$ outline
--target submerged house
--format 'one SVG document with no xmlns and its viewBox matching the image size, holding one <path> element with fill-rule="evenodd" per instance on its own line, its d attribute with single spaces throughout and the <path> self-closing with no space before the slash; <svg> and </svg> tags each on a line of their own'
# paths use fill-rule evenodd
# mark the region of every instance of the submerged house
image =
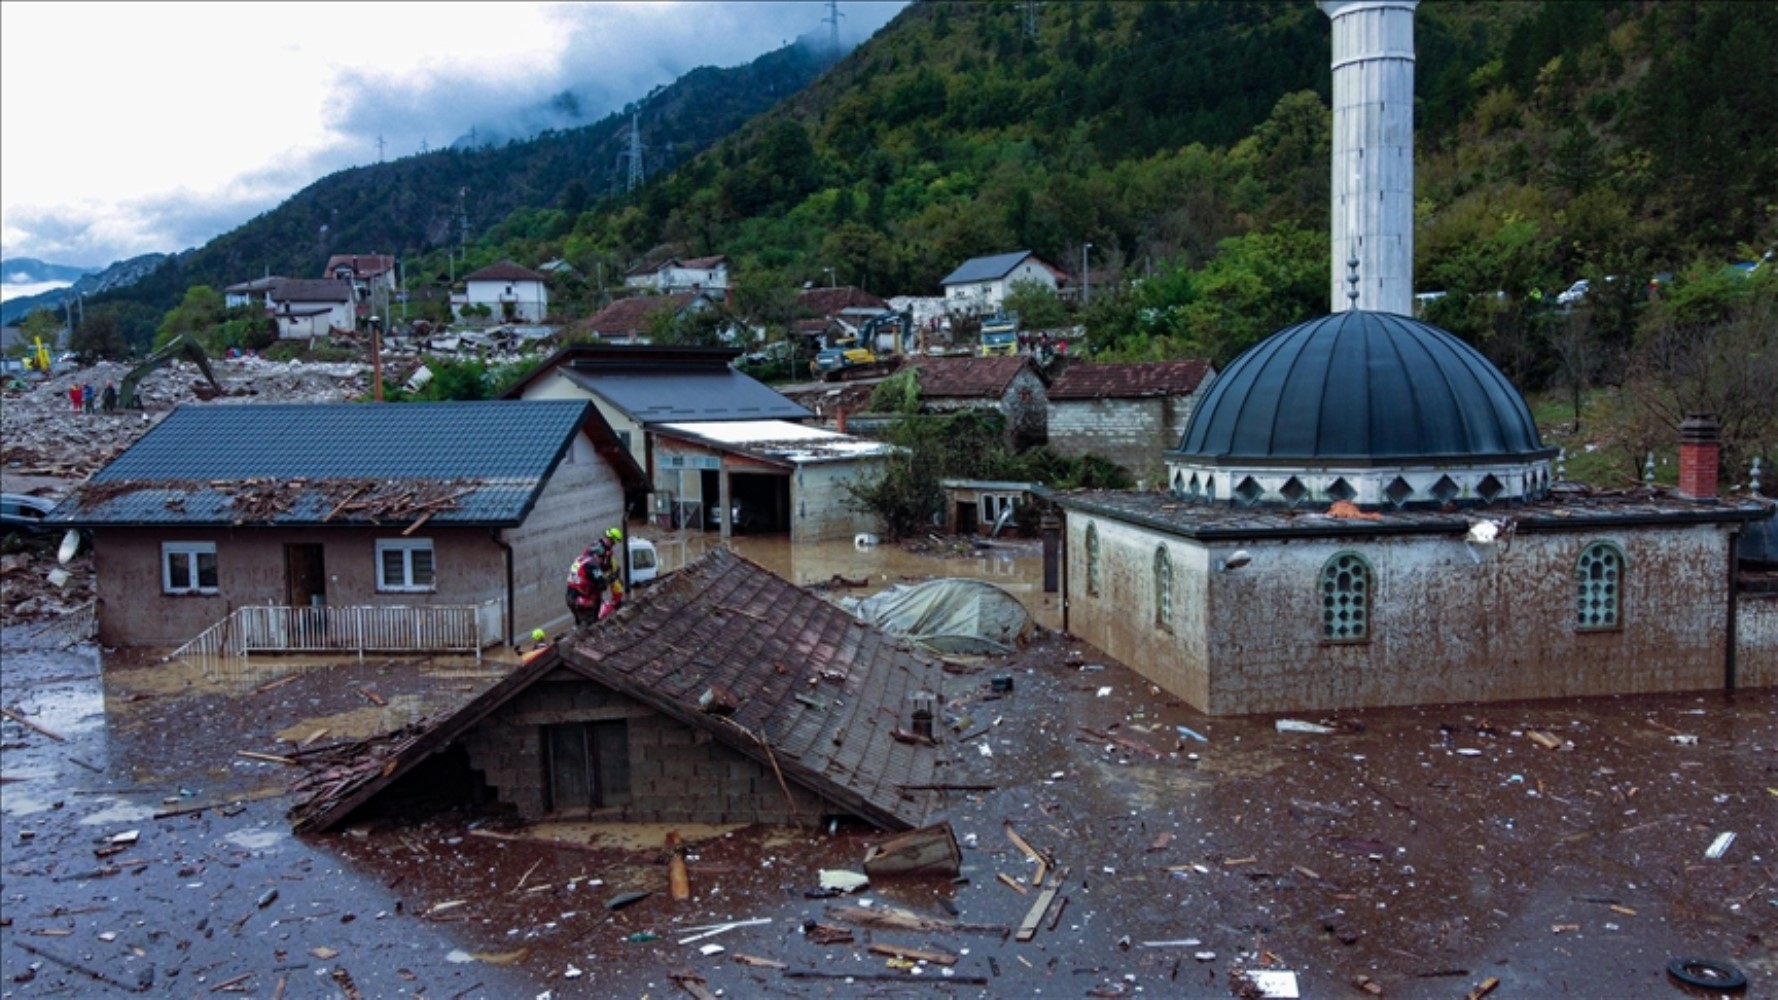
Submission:
<svg viewBox="0 0 1778 1000">
<path fill-rule="evenodd" d="M 463 610 L 481 647 L 566 621 L 562 580 L 567 561 L 591 540 L 588 525 L 618 523 L 627 493 L 643 489 L 642 475 L 591 404 L 581 399 L 538 402 L 200 405 L 180 407 L 82 485 L 49 516 L 60 525 L 91 530 L 97 583 L 98 640 L 108 646 L 177 646 L 230 621 L 245 608 L 280 609 L 265 648 L 304 648 L 311 643 L 333 643 L 352 618 L 368 616 L 407 636 L 442 608 Z"/>
<path fill-rule="evenodd" d="M 940 664 L 904 642 L 854 619 L 846 610 L 727 550 L 717 549 L 642 591 L 611 618 L 571 634 L 458 710 L 399 737 L 383 755 L 361 762 L 351 778 L 318 789 L 293 811 L 298 829 L 326 830 L 405 793 L 404 783 L 456 789 L 468 801 L 503 804 L 525 819 L 592 818 L 638 822 L 811 824 L 846 815 L 892 831 L 919 827 L 940 804 L 934 787 L 944 731 L 930 725 L 943 675 Z"/>
<path fill-rule="evenodd" d="M 1070 363 L 1048 386 L 1048 443 L 1053 452 L 1068 456 L 1097 456 L 1120 465 L 1137 478 L 1160 479 L 1159 454 L 1180 439 L 1195 408 L 1215 373 L 1209 362 L 1198 359 L 1132 363 Z"/>
</svg>

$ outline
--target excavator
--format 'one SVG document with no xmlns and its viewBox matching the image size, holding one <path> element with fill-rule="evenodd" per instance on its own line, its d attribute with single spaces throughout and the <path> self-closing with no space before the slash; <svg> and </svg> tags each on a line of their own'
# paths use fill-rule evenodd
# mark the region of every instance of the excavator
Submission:
<svg viewBox="0 0 1778 1000">
<path fill-rule="evenodd" d="M 226 393 L 212 371 L 207 356 L 198 343 L 182 334 L 175 337 L 127 373 L 120 382 L 118 388 L 118 404 L 121 409 L 141 409 L 141 403 L 135 390 L 142 378 L 173 360 L 182 357 L 193 362 L 214 389 L 218 396 Z"/>
</svg>

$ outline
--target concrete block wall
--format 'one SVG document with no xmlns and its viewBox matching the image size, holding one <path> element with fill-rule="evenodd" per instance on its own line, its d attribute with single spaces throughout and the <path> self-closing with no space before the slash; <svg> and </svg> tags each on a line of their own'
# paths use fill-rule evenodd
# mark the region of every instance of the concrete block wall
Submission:
<svg viewBox="0 0 1778 1000">
<path fill-rule="evenodd" d="M 874 515 L 852 509 L 847 505 L 850 495 L 846 488 L 847 483 L 875 481 L 882 473 L 882 461 L 877 459 L 859 459 L 851 462 L 807 463 L 799 465 L 792 481 L 791 543 L 851 539 L 861 532 L 876 532 L 880 528 Z"/>
<path fill-rule="evenodd" d="M 1058 453 L 1072 457 L 1095 455 L 1114 461 L 1136 477 L 1157 484 L 1165 477 L 1164 452 L 1178 446 L 1191 413 L 1192 400 L 1151 398 L 1136 400 L 1132 399 L 1052 400 L 1049 405 L 1049 446 Z"/>
<path fill-rule="evenodd" d="M 703 730 L 688 726 L 614 691 L 585 679 L 557 680 L 545 678 L 475 726 L 463 739 L 471 764 L 500 799 L 529 820 L 546 817 L 547 781 L 541 726 L 622 719 L 627 724 L 630 794 L 608 802 L 601 818 L 636 822 L 784 824 L 813 821 L 836 810 L 808 790 L 792 784 L 788 798 L 770 768 L 728 747 Z"/>
</svg>

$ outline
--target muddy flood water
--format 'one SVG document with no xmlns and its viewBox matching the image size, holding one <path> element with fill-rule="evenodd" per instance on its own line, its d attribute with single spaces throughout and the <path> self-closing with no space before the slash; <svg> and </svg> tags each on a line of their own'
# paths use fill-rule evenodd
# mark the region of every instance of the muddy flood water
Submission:
<svg viewBox="0 0 1778 1000">
<path fill-rule="evenodd" d="M 861 826 L 673 827 L 686 840 L 692 899 L 670 899 L 663 827 L 561 823 L 520 829 L 456 809 L 364 817 L 334 835 L 292 836 L 284 791 L 300 771 L 276 759 L 299 748 L 374 735 L 460 704 L 502 676 L 512 659 L 324 663 L 271 658 L 205 666 L 95 649 L 52 621 L 0 633 L 5 722 L 0 724 L 0 996 L 507 997 L 1205 997 L 1594 998 L 1716 996 L 1667 974 L 1674 958 L 1704 957 L 1745 974 L 1744 997 L 1778 997 L 1778 692 L 1423 707 L 1301 719 L 1209 719 L 1173 701 L 1093 648 L 1062 636 L 1035 542 L 975 551 L 740 542 L 740 552 L 804 585 L 870 578 L 860 596 L 893 582 L 947 575 L 984 576 L 1020 595 L 1045 629 L 1012 657 L 956 662 L 946 676 L 941 736 L 949 820 L 963 849 L 959 879 L 883 879 L 843 896 L 820 890 L 822 870 L 860 871 L 864 851 L 883 836 Z M 1045 906 L 1023 840 L 1060 879 Z M 695 538 L 659 540 L 666 565 L 698 555 Z M 611 910 L 621 893 L 648 896 Z"/>
</svg>

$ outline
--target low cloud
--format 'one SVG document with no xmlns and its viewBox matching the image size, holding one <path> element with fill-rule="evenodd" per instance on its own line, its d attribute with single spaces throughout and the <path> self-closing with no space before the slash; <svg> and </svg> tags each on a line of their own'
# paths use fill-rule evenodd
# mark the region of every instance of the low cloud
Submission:
<svg viewBox="0 0 1778 1000">
<path fill-rule="evenodd" d="M 448 146 L 475 135 L 477 142 L 496 142 L 594 123 L 699 66 L 738 66 L 802 37 L 810 44 L 828 46 L 827 5 L 794 0 L 719 3 L 573 4 L 549 8 L 566 41 L 531 65 L 481 62 L 443 52 L 437 64 L 393 78 L 368 67 L 340 73 L 327 100 L 326 137 L 276 154 L 276 165 L 252 170 L 211 191 L 178 190 L 116 202 L 90 201 L 55 205 L 7 204 L 3 232 L 5 253 L 82 266 L 101 266 L 146 252 L 171 252 L 198 246 L 272 208 L 321 177 L 352 166 L 376 163 L 379 157 L 394 159 Z M 849 1 L 839 4 L 841 46 L 848 50 L 886 24 L 908 0 Z"/>
</svg>

